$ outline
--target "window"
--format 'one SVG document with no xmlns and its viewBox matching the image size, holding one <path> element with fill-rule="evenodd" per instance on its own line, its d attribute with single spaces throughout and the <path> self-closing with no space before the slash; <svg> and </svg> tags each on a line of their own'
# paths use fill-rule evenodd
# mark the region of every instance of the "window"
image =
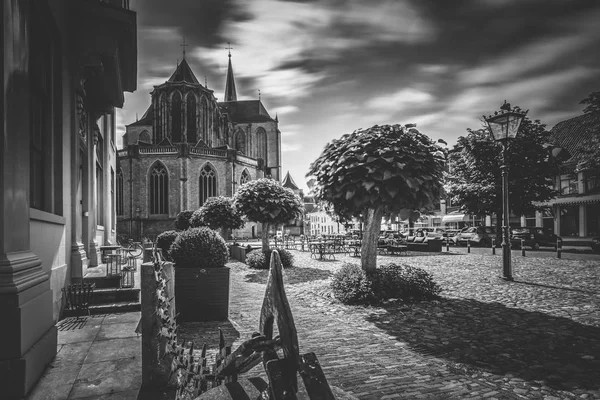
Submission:
<svg viewBox="0 0 600 400">
<path fill-rule="evenodd" d="M 562 195 L 577 194 L 578 192 L 578 186 L 576 176 L 570 174 L 560 175 L 560 192 Z"/>
<path fill-rule="evenodd" d="M 600 177 L 599 175 L 595 175 L 593 176 L 588 176 L 586 179 L 586 183 L 585 187 L 586 193 L 592 193 L 599 192 L 600 190 Z"/>
<path fill-rule="evenodd" d="M 61 136 L 62 128 L 62 92 L 60 54 L 58 35 L 51 12 L 43 2 L 32 2 L 30 30 L 29 75 L 30 116 L 30 191 L 29 195 L 30 207 L 55 214 L 62 215 L 62 140 Z"/>
<path fill-rule="evenodd" d="M 526 224 L 527 227 L 535 227 L 536 225 L 536 216 L 535 212 L 532 214 L 530 214 L 525 216 Z"/>
<path fill-rule="evenodd" d="M 145 130 L 141 132 L 139 136 L 139 142 L 142 142 L 150 144 L 152 143 L 152 141 L 150 133 L 148 130 Z"/>
<path fill-rule="evenodd" d="M 124 215 L 123 188 L 123 172 L 120 168 L 117 173 L 116 192 L 116 211 L 117 215 Z"/>
<path fill-rule="evenodd" d="M 208 120 L 209 118 L 208 111 L 209 113 L 207 101 L 205 97 L 202 97 L 200 103 L 200 128 L 202 136 L 202 140 L 207 144 L 209 140 L 208 133 Z"/>
<path fill-rule="evenodd" d="M 194 144 L 199 140 L 197 140 L 196 111 L 196 101 L 195 97 L 193 93 L 189 93 L 187 97 L 187 142 Z"/>
<path fill-rule="evenodd" d="M 236 150 L 244 154 L 246 153 L 246 138 L 244 133 L 241 129 L 236 132 L 234 146 Z"/>
<path fill-rule="evenodd" d="M 182 142 L 182 105 L 181 94 L 176 91 L 172 98 L 172 109 L 171 107 L 172 115 L 171 113 L 172 121 L 172 133 L 171 137 L 173 142 Z"/>
<path fill-rule="evenodd" d="M 96 145 L 96 213 L 96 225 L 104 225 L 104 206 L 103 197 L 104 193 L 103 176 L 103 167 L 104 163 L 103 156 L 104 155 L 103 148 L 103 138 L 98 131 L 98 141 Z"/>
<path fill-rule="evenodd" d="M 202 169 L 200 173 L 199 182 L 199 205 L 202 206 L 205 202 L 207 198 L 217 196 L 217 179 L 216 174 L 214 170 L 210 165 L 206 164 Z"/>
<path fill-rule="evenodd" d="M 244 169 L 244 170 L 241 175 L 240 180 L 240 185 L 243 185 L 249 182 L 251 179 L 247 169 Z"/>
<path fill-rule="evenodd" d="M 264 161 L 266 160 L 267 154 L 267 150 L 266 131 L 262 128 L 258 128 L 256 131 L 256 135 L 257 151 L 256 158 L 262 159 Z"/>
<path fill-rule="evenodd" d="M 150 214 L 156 215 L 159 214 L 168 214 L 168 174 L 166 169 L 162 164 L 158 164 L 152 168 L 150 175 Z"/>
<path fill-rule="evenodd" d="M 579 206 L 575 205 L 571 206 L 560 206 L 560 236 L 578 236 L 579 232 Z"/>
<path fill-rule="evenodd" d="M 587 232 L 587 236 L 596 236 L 600 235 L 600 203 L 594 203 L 586 205 L 586 218 Z"/>
<path fill-rule="evenodd" d="M 111 213 L 112 229 L 115 229 L 116 222 L 115 195 L 115 176 L 113 168 L 111 166 L 111 189 L 110 193 L 111 197 Z"/>
</svg>

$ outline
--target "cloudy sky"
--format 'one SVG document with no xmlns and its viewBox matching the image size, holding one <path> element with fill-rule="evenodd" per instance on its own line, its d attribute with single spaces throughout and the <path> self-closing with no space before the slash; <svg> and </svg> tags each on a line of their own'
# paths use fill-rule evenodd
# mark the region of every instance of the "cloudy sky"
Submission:
<svg viewBox="0 0 600 400">
<path fill-rule="evenodd" d="M 232 60 L 239 100 L 260 98 L 272 116 L 278 115 L 282 132 L 283 172 L 289 170 L 298 185 L 304 187 L 309 164 L 318 156 L 327 142 L 359 128 L 367 128 L 376 124 L 415 123 L 422 132 L 434 139 L 444 139 L 451 147 L 467 128 L 480 128 L 480 115 L 495 111 L 505 99 L 529 111 L 529 117 L 540 120 L 550 128 L 557 122 L 580 114 L 583 106 L 578 103 L 592 91 L 600 91 L 600 0 L 232 0 L 131 0 L 131 8 L 138 13 L 138 91 L 126 95 L 126 106 L 119 114 L 120 130 L 143 114 L 150 102 L 149 90 L 168 79 L 182 55 L 182 36 L 188 44 L 186 58 L 200 81 L 206 80 L 218 99 L 223 99 L 227 62 L 227 42 L 231 42 Z"/>
</svg>

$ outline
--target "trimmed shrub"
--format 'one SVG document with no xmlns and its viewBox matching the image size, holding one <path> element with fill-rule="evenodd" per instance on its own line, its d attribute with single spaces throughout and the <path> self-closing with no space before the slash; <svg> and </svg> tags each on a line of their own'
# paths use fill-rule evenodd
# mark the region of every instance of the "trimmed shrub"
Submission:
<svg viewBox="0 0 600 400">
<path fill-rule="evenodd" d="M 170 248 L 179 233 L 174 230 L 168 230 L 170 231 L 165 231 L 158 235 L 156 240 L 156 244 L 158 248 L 162 250 L 162 253 L 165 258 L 169 260 L 171 259 L 170 252 Z"/>
<path fill-rule="evenodd" d="M 391 264 L 381 266 L 373 273 L 367 273 L 357 264 L 346 264 L 333 275 L 331 285 L 333 295 L 342 302 L 348 304 L 378 304 L 390 299 L 400 299 L 404 301 L 416 301 L 437 298 L 442 288 L 436 283 L 428 272 L 422 269 L 405 265 Z"/>
<path fill-rule="evenodd" d="M 246 264 L 250 267 L 256 269 L 269 269 L 270 265 L 270 256 L 272 253 L 271 251 L 265 252 L 256 250 L 246 254 Z M 282 263 L 283 268 L 289 268 L 293 267 L 294 257 L 288 250 L 282 249 L 277 249 Z"/>
<path fill-rule="evenodd" d="M 405 300 L 425 300 L 435 298 L 440 294 L 442 289 L 433 279 L 432 275 L 423 269 L 406 265 L 399 265 L 392 263 L 380 266 L 377 270 L 376 278 L 375 291 L 380 300 L 386 300 L 394 298 Z"/>
<path fill-rule="evenodd" d="M 194 212 L 193 210 L 185 210 L 177 214 L 175 221 L 175 228 L 178 230 L 186 230 L 190 228 L 190 219 L 191 219 Z"/>
<path fill-rule="evenodd" d="M 193 228 L 180 232 L 171 246 L 170 253 L 176 267 L 181 268 L 215 268 L 224 267 L 228 260 L 229 252 L 225 241 L 217 232 L 205 227 Z"/>
<path fill-rule="evenodd" d="M 332 278 L 331 286 L 334 297 L 346 304 L 368 304 L 376 302 L 375 295 L 372 287 L 372 283 L 367 274 L 359 265 L 347 263 L 343 265 L 341 269 L 335 273 Z"/>
</svg>

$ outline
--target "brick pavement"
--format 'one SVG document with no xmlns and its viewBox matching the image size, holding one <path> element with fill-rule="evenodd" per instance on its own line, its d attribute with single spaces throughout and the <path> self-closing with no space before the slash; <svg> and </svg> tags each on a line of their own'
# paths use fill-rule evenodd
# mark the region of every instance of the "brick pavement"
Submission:
<svg viewBox="0 0 600 400">
<path fill-rule="evenodd" d="M 598 261 L 536 259 L 532 257 L 514 263 L 518 282 L 508 283 L 496 278 L 500 258 L 479 254 L 400 257 L 380 257 L 380 262 L 401 261 L 428 269 L 444 289 L 442 300 L 411 305 L 393 304 L 382 307 L 348 307 L 327 297 L 327 275 L 341 266 L 343 261 L 359 261 L 349 257 L 338 257 L 338 261 L 316 262 L 305 253 L 295 252 L 297 269 L 286 271 L 288 294 L 298 329 L 301 352 L 314 351 L 321 362 L 330 382 L 363 399 L 432 398 L 491 399 L 536 398 L 600 398 L 600 298 L 597 290 L 600 285 L 600 270 Z M 249 270 L 244 264 L 232 263 L 230 319 L 240 334 L 236 343 L 247 338 L 256 329 L 266 281 L 266 272 Z M 317 278 L 316 283 L 300 276 L 306 273 Z"/>
</svg>

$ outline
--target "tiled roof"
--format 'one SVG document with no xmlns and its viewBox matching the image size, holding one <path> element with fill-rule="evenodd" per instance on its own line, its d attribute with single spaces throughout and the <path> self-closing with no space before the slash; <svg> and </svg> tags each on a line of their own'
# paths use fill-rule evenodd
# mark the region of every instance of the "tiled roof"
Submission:
<svg viewBox="0 0 600 400">
<path fill-rule="evenodd" d="M 288 171 L 282 183 L 282 186 L 289 188 L 293 190 L 299 190 L 298 186 L 296 185 L 291 176 L 289 172 L 290 171 Z"/>
<path fill-rule="evenodd" d="M 235 123 L 252 122 L 261 122 L 274 121 L 270 116 L 260 100 L 247 100 L 243 101 L 220 102 L 218 103 L 223 112 L 227 113 L 231 121 Z"/>
<path fill-rule="evenodd" d="M 595 133 L 600 131 L 600 116 L 597 114 L 585 114 L 580 116 L 559 122 L 551 130 L 550 139 L 552 143 L 567 150 L 571 157 L 567 162 L 574 162 L 581 161 L 585 156 L 583 150 L 591 141 Z"/>
<path fill-rule="evenodd" d="M 141 119 L 126 126 L 143 126 L 152 125 L 154 117 L 154 110 L 152 106 L 151 104 L 144 114 Z"/>
<path fill-rule="evenodd" d="M 191 69 L 189 65 L 184 58 L 178 65 L 175 71 L 172 75 L 167 82 L 173 83 L 178 82 L 186 82 L 194 84 L 201 85 L 197 79 Z"/>
</svg>

